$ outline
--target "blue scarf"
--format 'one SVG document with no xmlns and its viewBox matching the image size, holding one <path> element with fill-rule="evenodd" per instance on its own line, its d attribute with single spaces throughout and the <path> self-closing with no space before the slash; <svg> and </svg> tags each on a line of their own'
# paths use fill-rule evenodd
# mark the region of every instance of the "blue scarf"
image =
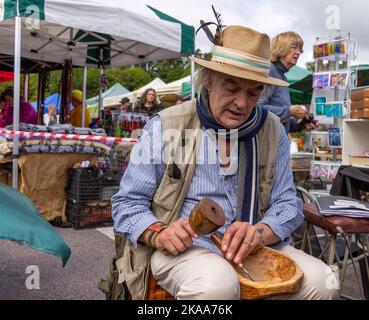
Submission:
<svg viewBox="0 0 369 320">
<path fill-rule="evenodd" d="M 257 134 L 263 126 L 267 117 L 268 111 L 261 107 L 256 106 L 251 113 L 247 121 L 238 128 L 239 152 L 238 163 L 239 174 L 238 207 L 237 211 L 238 217 L 241 221 L 246 221 L 252 224 L 256 223 L 258 219 L 258 192 L 259 188 L 258 161 L 258 147 Z M 196 109 L 202 126 L 208 129 L 212 129 L 216 131 L 221 129 L 226 131 L 226 129 L 215 120 L 208 105 L 208 97 L 206 89 L 202 91 L 197 100 Z M 226 136 L 230 137 L 230 131 L 227 130 Z"/>
</svg>

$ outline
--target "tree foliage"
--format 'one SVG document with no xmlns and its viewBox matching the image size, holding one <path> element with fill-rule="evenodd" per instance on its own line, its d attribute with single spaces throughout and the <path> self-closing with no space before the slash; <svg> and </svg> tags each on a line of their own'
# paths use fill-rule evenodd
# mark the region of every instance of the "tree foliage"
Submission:
<svg viewBox="0 0 369 320">
<path fill-rule="evenodd" d="M 116 68 L 108 68 L 104 70 L 108 80 L 108 88 L 112 86 L 116 83 L 119 83 L 131 91 L 135 90 L 145 85 L 157 77 L 168 83 L 182 78 L 190 74 L 190 60 L 187 58 L 174 59 L 147 63 L 141 66 L 137 65 L 133 66 L 127 66 Z M 100 80 L 98 68 L 88 68 L 87 77 L 87 99 L 96 96 L 99 92 L 99 86 Z M 46 97 L 56 92 L 60 92 L 61 86 L 61 70 L 50 72 L 45 92 Z M 38 74 L 30 74 L 30 80 L 29 101 L 37 101 Z M 83 83 L 83 68 L 74 68 L 73 73 L 73 88 L 82 89 Z M 14 84 L 7 82 L 0 85 L 0 92 L 6 88 Z M 195 55 L 201 56 L 199 49 Z"/>
<path fill-rule="evenodd" d="M 162 80 L 167 83 L 180 79 L 190 74 L 190 62 L 188 58 L 183 58 L 181 59 L 175 59 L 157 62 L 153 62 L 148 65 L 149 73 L 155 78 L 158 77 Z"/>
</svg>

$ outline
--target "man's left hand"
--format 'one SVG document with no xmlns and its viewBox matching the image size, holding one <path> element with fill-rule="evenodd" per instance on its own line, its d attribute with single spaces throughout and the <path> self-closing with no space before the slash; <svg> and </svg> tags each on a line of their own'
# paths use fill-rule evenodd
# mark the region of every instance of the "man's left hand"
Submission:
<svg viewBox="0 0 369 320">
<path fill-rule="evenodd" d="M 241 222 L 237 221 L 232 224 L 226 231 L 222 240 L 222 249 L 225 256 L 227 260 L 232 261 L 237 264 L 243 261 L 243 259 L 249 255 L 253 251 L 262 247 L 263 245 L 262 236 L 257 230 L 254 226 L 246 222 Z"/>
</svg>

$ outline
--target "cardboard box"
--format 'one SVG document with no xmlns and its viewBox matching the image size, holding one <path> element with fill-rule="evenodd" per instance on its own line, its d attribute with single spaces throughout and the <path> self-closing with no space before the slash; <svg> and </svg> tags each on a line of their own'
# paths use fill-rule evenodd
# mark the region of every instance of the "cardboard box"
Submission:
<svg viewBox="0 0 369 320">
<path fill-rule="evenodd" d="M 369 88 L 364 88 L 366 89 L 359 90 L 352 92 L 351 96 L 351 100 L 354 101 L 360 101 L 366 98 L 369 98 Z"/>
<path fill-rule="evenodd" d="M 369 108 L 365 108 L 367 109 L 357 110 L 352 110 L 350 114 L 350 118 L 353 119 L 369 119 Z"/>
<path fill-rule="evenodd" d="M 365 99 L 358 101 L 352 101 L 351 104 L 351 110 L 361 110 L 367 108 L 369 108 L 369 98 L 365 98 Z"/>
</svg>

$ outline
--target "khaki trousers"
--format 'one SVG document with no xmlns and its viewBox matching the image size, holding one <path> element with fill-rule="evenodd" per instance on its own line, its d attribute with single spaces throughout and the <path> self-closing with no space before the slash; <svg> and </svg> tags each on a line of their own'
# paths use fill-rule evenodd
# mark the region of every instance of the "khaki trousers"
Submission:
<svg viewBox="0 0 369 320">
<path fill-rule="evenodd" d="M 167 256 L 158 251 L 154 253 L 151 259 L 151 268 L 153 276 L 158 280 L 158 284 L 172 295 L 179 300 L 238 300 L 240 296 L 239 284 L 236 273 L 233 268 L 225 259 L 209 250 L 197 247 L 192 247 L 185 252 L 177 256 Z M 311 300 L 317 299 L 328 300 L 336 299 L 338 294 L 338 271 L 334 271 L 320 260 L 288 245 L 286 245 L 281 251 L 287 254 L 297 263 L 304 273 L 304 277 L 301 289 L 297 293 L 285 296 L 280 296 L 272 299 Z"/>
</svg>

